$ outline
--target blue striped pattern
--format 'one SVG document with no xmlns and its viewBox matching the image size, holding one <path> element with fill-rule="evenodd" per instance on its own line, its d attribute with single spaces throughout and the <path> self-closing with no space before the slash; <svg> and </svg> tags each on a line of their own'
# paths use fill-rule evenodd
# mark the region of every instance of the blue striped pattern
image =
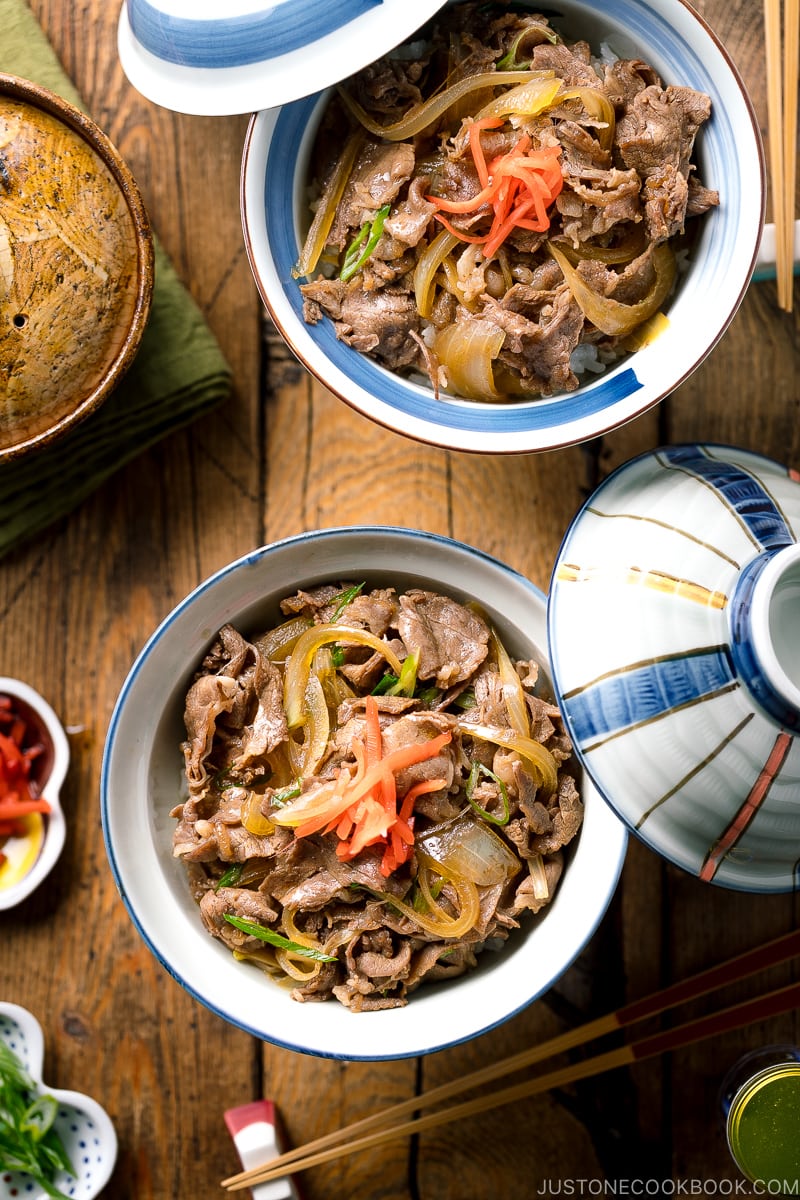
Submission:
<svg viewBox="0 0 800 1200">
<path fill-rule="evenodd" d="M 784 518 L 771 496 L 757 479 L 740 466 L 731 462 L 724 462 L 710 457 L 698 446 L 688 445 L 665 449 L 662 456 L 673 466 L 685 468 L 701 478 L 718 491 L 724 503 L 736 513 L 748 529 L 756 542 L 765 549 L 774 549 L 794 544 L 795 539 Z"/>
<path fill-rule="evenodd" d="M 163 12 L 147 0 L 128 0 L 128 17 L 132 32 L 142 46 L 161 60 L 185 67 L 215 69 L 243 66 L 276 58 L 300 50 L 323 37 L 334 32 L 381 4 L 384 0 L 324 0 L 323 4 L 278 3 L 255 13 L 209 19 L 182 17 Z"/>
<path fill-rule="evenodd" d="M 737 682 L 726 647 L 712 647 L 627 668 L 562 697 L 574 738 L 584 752 L 592 749 L 591 742 L 618 734 L 727 689 Z"/>
</svg>

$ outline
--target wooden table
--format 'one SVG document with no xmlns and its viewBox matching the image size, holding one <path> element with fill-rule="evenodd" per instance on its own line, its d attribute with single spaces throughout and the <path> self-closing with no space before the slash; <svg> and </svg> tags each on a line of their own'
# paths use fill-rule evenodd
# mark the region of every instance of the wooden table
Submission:
<svg viewBox="0 0 800 1200">
<path fill-rule="evenodd" d="M 45 1026 L 47 1082 L 88 1092 L 107 1106 L 119 1133 L 120 1155 L 107 1200 L 199 1200 L 220 1195 L 219 1180 L 239 1166 L 221 1116 L 225 1108 L 265 1095 L 278 1101 L 293 1142 L 309 1138 L 494 1059 L 791 928 L 799 919 L 796 896 L 747 896 L 708 886 L 664 864 L 647 847 L 631 843 L 617 896 L 591 945 L 551 992 L 502 1028 L 473 1042 L 423 1059 L 371 1064 L 318 1060 L 260 1043 L 225 1024 L 189 997 L 151 957 L 122 907 L 105 857 L 99 815 L 99 771 L 105 731 L 118 690 L 141 644 L 177 601 L 214 570 L 253 547 L 306 529 L 361 522 L 402 523 L 465 540 L 504 560 L 545 589 L 562 534 L 587 492 L 620 462 L 666 441 L 714 440 L 738 444 L 796 465 L 800 462 L 797 289 L 793 318 L 777 311 L 774 283 L 753 284 L 728 333 L 707 362 L 667 402 L 601 441 L 557 452 L 512 458 L 457 454 L 414 444 L 374 426 L 328 394 L 295 361 L 267 324 L 246 261 L 238 210 L 239 161 L 248 117 L 209 119 L 176 115 L 145 101 L 126 81 L 115 53 L 119 0 L 30 0 L 94 117 L 118 145 L 139 180 L 158 235 L 208 319 L 236 375 L 231 402 L 145 453 L 62 522 L 4 561 L 0 570 L 1 672 L 25 678 L 51 701 L 69 730 L 73 758 L 64 797 L 69 832 L 65 853 L 48 881 L 17 910 L 0 914 L 0 996 L 31 1008 Z M 502 1111 L 309 1173 L 303 1181 L 309 1200 L 355 1197 L 426 1200 L 517 1200 L 556 1191 L 600 1195 L 604 1178 L 643 1194 L 662 1178 L 713 1193 L 737 1179 L 718 1121 L 715 1094 L 726 1068 L 749 1046 L 800 1039 L 798 1014 Z M 766 100 L 761 10 L 752 0 L 699 0 L 702 13 L 727 46 L 744 76 L 765 130 Z M 778 969 L 775 986 L 792 976 Z"/>
</svg>

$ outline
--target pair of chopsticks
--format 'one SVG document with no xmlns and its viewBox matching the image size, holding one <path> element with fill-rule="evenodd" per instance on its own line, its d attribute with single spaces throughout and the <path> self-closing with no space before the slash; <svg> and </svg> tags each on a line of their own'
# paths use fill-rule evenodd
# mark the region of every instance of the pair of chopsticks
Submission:
<svg viewBox="0 0 800 1200">
<path fill-rule="evenodd" d="M 764 0 L 764 24 L 765 30 L 770 169 L 774 224 L 776 231 L 776 270 L 778 307 L 791 313 L 793 305 L 795 198 L 797 167 L 798 78 L 800 71 L 800 0 L 783 0 L 783 37 L 781 33 L 781 0 Z"/>
<path fill-rule="evenodd" d="M 800 983 L 794 983 L 751 999 L 523 1082 L 408 1121 L 399 1120 L 412 1113 L 521 1070 L 543 1060 L 659 1014 L 800 955 L 800 928 L 776 939 L 531 1048 L 403 1102 L 287 1152 L 269 1162 L 223 1180 L 221 1186 L 231 1191 L 280 1178 L 389 1141 L 415 1134 L 556 1088 L 696 1043 L 700 1041 L 784 1013 L 800 1005 Z"/>
</svg>

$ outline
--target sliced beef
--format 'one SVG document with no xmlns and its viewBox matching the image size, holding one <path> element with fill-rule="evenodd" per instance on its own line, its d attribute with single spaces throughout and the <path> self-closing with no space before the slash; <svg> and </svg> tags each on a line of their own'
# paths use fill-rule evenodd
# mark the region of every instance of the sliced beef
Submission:
<svg viewBox="0 0 800 1200">
<path fill-rule="evenodd" d="M 418 357 L 418 347 L 410 335 L 419 328 L 421 322 L 410 292 L 388 288 L 365 292 L 355 277 L 346 283 L 339 279 L 321 280 L 301 285 L 304 301 L 304 317 L 310 323 L 317 323 L 324 313 L 333 320 L 337 338 L 363 353 L 371 353 L 389 368 L 396 369 L 414 364 Z"/>
<path fill-rule="evenodd" d="M 413 588 L 401 597 L 398 630 L 406 646 L 419 652 L 418 675 L 420 679 L 434 679 L 438 687 L 445 688 L 469 677 L 486 657 L 488 652 L 489 630 L 482 618 L 446 596 Z"/>
</svg>

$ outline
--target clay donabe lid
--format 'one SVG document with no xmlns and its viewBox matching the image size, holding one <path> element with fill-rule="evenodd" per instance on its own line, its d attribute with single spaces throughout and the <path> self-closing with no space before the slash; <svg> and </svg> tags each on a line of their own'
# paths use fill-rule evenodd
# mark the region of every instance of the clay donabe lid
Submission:
<svg viewBox="0 0 800 1200">
<path fill-rule="evenodd" d="M 444 5 L 445 0 L 327 0 L 316 5 L 293 0 L 228 0 L 224 7 L 216 0 L 197 0 L 189 7 L 184 0 L 126 0 L 121 11 L 118 33 L 120 63 L 133 86 L 148 99 L 174 111 L 197 115 L 230 115 L 280 106 L 339 82 L 405 41 Z"/>
<path fill-rule="evenodd" d="M 0 79 L 0 463 L 51 441 L 95 410 L 128 368 L 138 348 L 150 309 L 153 283 L 153 243 L 148 219 L 137 187 L 125 163 L 103 132 L 86 116 L 63 99 L 34 84 L 7 74 Z"/>
</svg>

